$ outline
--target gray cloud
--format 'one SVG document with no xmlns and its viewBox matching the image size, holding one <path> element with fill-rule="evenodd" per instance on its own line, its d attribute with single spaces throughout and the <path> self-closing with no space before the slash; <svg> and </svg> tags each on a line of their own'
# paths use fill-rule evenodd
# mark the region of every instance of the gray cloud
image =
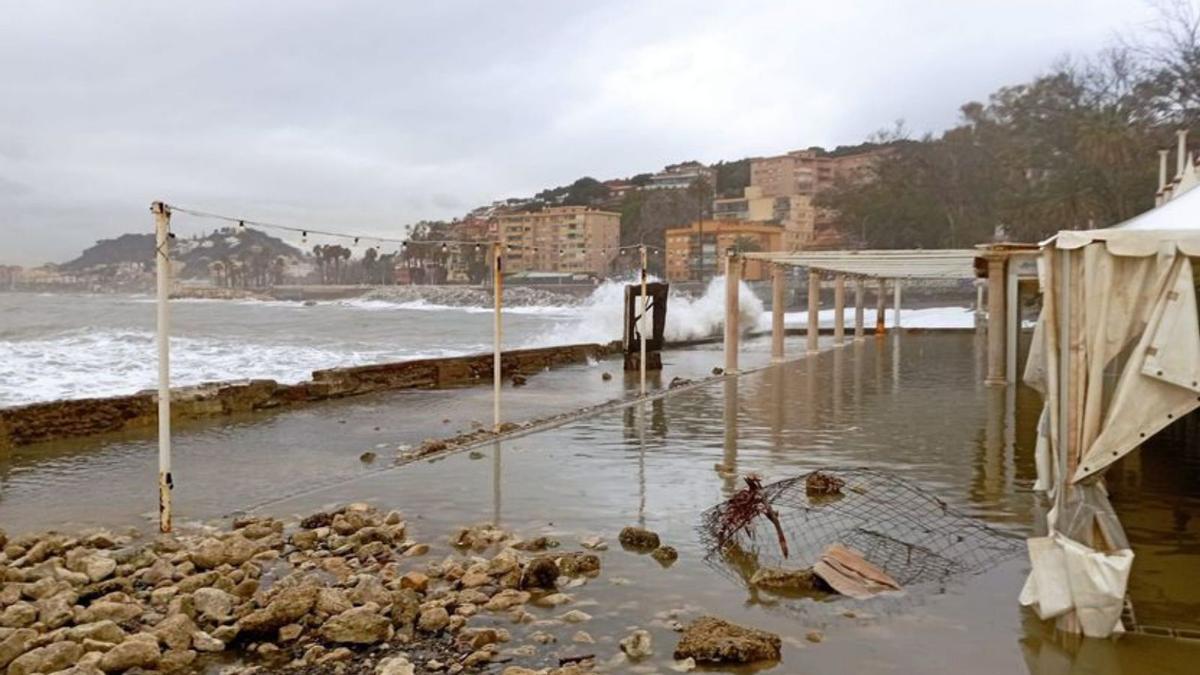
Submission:
<svg viewBox="0 0 1200 675">
<path fill-rule="evenodd" d="M 581 175 L 624 176 L 687 158 L 713 161 L 821 144 L 853 143 L 903 117 L 915 131 L 939 130 L 954 121 L 959 104 L 1035 74 L 1061 54 L 1094 52 L 1116 32 L 1148 18 L 1147 7 L 1115 0 L 984 3 L 653 2 L 314 2 L 0 2 L 0 233 L 0 262 L 34 263 L 69 258 L 97 238 L 149 228 L 148 203 L 157 199 L 270 220 L 392 234 L 418 219 L 456 216 L 476 204 L 568 182 Z M 210 228 L 212 224 L 179 220 L 177 230 Z"/>
</svg>

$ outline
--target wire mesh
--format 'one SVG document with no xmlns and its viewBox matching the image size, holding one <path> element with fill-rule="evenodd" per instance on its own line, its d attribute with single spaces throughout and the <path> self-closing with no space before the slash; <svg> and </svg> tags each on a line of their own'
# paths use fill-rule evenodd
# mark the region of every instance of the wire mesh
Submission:
<svg viewBox="0 0 1200 675">
<path fill-rule="evenodd" d="M 841 543 L 859 552 L 865 560 L 880 568 L 907 589 L 919 585 L 940 583 L 959 576 L 979 573 L 1000 562 L 1024 554 L 1025 540 L 999 531 L 958 512 L 929 491 L 892 474 L 865 468 L 820 470 L 761 486 L 751 477 L 746 487 L 728 500 L 705 511 L 699 531 L 711 564 L 747 582 L 760 569 L 810 570 L 830 544 Z"/>
</svg>

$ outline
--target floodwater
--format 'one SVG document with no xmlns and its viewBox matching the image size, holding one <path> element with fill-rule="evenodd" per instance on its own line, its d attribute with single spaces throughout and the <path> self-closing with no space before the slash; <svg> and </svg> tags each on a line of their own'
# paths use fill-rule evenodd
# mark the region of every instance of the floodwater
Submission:
<svg viewBox="0 0 1200 675">
<path fill-rule="evenodd" d="M 280 516 L 304 514 L 337 502 L 364 500 L 405 512 L 415 538 L 435 544 L 434 555 L 446 555 L 448 534 L 461 524 L 492 521 L 527 535 L 552 534 L 571 547 L 584 535 L 599 534 L 609 541 L 600 578 L 570 591 L 575 607 L 594 615 L 588 623 L 551 628 L 567 646 L 574 631 L 584 627 L 599 643 L 585 646 L 605 659 L 633 625 L 651 629 L 656 651 L 649 664 L 666 673 L 676 636 L 654 616 L 665 610 L 682 609 L 682 620 L 702 612 L 780 633 L 785 639 L 784 659 L 771 673 L 1193 673 L 1200 656 L 1200 642 L 1134 633 L 1114 640 L 1064 639 L 1017 605 L 1016 597 L 1029 565 L 1017 556 L 974 576 L 910 589 L 902 602 L 784 600 L 754 594 L 735 578 L 707 563 L 697 527 L 701 512 L 739 489 L 737 474 L 758 473 L 768 482 L 818 468 L 863 466 L 892 473 L 1007 534 L 1024 537 L 1042 511 L 1033 492 L 1032 438 L 1040 403 L 1029 390 L 1000 390 L 983 386 L 982 341 L 973 334 L 908 334 L 862 342 L 571 422 L 562 426 L 431 461 L 385 470 L 342 471 L 377 432 L 393 442 L 404 426 L 423 416 L 432 429 L 444 415 L 481 415 L 487 391 L 416 392 L 327 405 L 181 432 L 181 454 L 193 447 L 192 473 L 213 463 L 232 462 L 189 479 L 182 463 L 177 469 L 177 503 L 195 519 L 248 508 Z M 1195 443 L 1179 459 L 1179 447 L 1151 448 L 1114 470 L 1114 501 L 1137 552 L 1131 594 L 1139 624 L 1193 629 L 1200 614 L 1200 592 L 1191 581 L 1200 562 Z M 67 522 L 127 524 L 153 502 L 153 443 L 131 438 L 90 450 L 78 448 L 44 458 L 29 454 L 1 461 L 0 525 L 18 530 Z M 545 373 L 531 382 L 525 413 L 553 409 L 565 400 L 604 401 L 632 383 L 619 377 L 605 390 L 597 373 L 603 365 Z M 665 570 L 650 558 L 623 551 L 615 539 L 620 527 L 643 523 L 680 551 L 680 561 Z M 680 357 L 676 372 L 700 373 L 720 357 L 711 349 Z M 125 476 L 132 456 L 145 463 L 145 483 Z M 745 363 L 764 364 L 763 342 L 750 342 Z M 321 480 L 315 469 L 326 463 L 334 480 Z M 804 639 L 813 630 L 823 631 L 820 644 Z M 90 464 L 108 451 L 113 459 Z M 189 493 L 188 481 L 205 483 Z"/>
</svg>

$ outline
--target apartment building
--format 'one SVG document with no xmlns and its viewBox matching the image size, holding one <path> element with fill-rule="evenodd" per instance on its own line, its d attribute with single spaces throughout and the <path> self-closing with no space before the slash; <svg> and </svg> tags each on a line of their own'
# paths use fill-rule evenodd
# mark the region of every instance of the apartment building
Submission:
<svg viewBox="0 0 1200 675">
<path fill-rule="evenodd" d="M 497 230 L 501 243 L 505 245 L 505 273 L 538 272 L 553 272 L 603 275 L 607 274 L 620 246 L 620 214 L 581 206 L 546 207 L 543 211 L 504 214 L 497 217 Z"/>
<path fill-rule="evenodd" d="M 668 281 L 683 281 L 707 279 L 723 273 L 724 257 L 729 249 L 770 252 L 783 250 L 784 228 L 780 225 L 750 222 L 742 220 L 707 220 L 695 222 L 686 227 L 665 230 L 667 264 L 666 268 Z M 767 279 L 770 273 L 769 266 L 760 261 L 747 261 L 743 274 L 744 280 L 759 281 Z M 703 270 L 701 270 L 701 255 L 703 255 Z"/>
<path fill-rule="evenodd" d="M 811 242 L 814 236 L 816 212 L 812 204 L 812 197 L 806 195 L 764 196 L 762 186 L 752 185 L 745 188 L 743 197 L 715 199 L 713 203 L 713 215 L 715 219 L 777 224 L 783 227 L 783 250 L 791 251 L 801 249 Z"/>
<path fill-rule="evenodd" d="M 704 180 L 710 186 L 715 185 L 715 171 L 699 162 L 690 161 L 666 166 L 663 171 L 652 175 L 647 189 L 686 189 L 698 180 Z"/>
</svg>

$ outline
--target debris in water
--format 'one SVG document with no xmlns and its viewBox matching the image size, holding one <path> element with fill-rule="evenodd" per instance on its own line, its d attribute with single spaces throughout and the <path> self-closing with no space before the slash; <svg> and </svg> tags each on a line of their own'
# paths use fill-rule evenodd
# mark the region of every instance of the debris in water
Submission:
<svg viewBox="0 0 1200 675">
<path fill-rule="evenodd" d="M 805 488 L 808 496 L 825 496 L 840 495 L 845 484 L 845 481 L 835 476 L 819 471 L 814 471 L 805 478 Z"/>
<path fill-rule="evenodd" d="M 377 457 L 376 452 L 368 451 L 361 454 L 359 458 L 361 462 L 368 464 L 373 463 Z"/>
<path fill-rule="evenodd" d="M 511 377 L 511 382 L 512 386 L 516 387 L 523 386 L 527 384 L 527 379 L 524 375 L 516 374 Z"/>
<path fill-rule="evenodd" d="M 765 494 L 760 478 L 754 474 L 743 477 L 747 487 L 737 493 L 727 502 L 717 524 L 716 537 L 717 549 L 723 549 L 740 533 L 744 531 L 753 536 L 753 530 L 749 528 L 759 516 L 765 517 L 774 526 L 781 553 L 785 559 L 789 556 L 788 544 L 778 515 Z"/>
<path fill-rule="evenodd" d="M 719 376 L 724 374 L 724 369 L 720 367 L 714 367 L 711 372 L 713 376 Z"/>
<path fill-rule="evenodd" d="M 838 543 L 829 546 L 813 568 L 813 573 L 837 592 L 855 599 L 865 599 L 882 592 L 901 590 L 901 586 L 885 572 L 864 559 L 860 553 Z"/>
<path fill-rule="evenodd" d="M 612 380 L 612 374 L 608 372 L 603 372 L 601 376 L 603 381 L 608 381 Z"/>
<path fill-rule="evenodd" d="M 689 385 L 693 383 L 692 379 L 683 378 L 678 376 L 671 379 L 669 385 L 669 389 L 674 389 L 680 387 Z"/>
</svg>

